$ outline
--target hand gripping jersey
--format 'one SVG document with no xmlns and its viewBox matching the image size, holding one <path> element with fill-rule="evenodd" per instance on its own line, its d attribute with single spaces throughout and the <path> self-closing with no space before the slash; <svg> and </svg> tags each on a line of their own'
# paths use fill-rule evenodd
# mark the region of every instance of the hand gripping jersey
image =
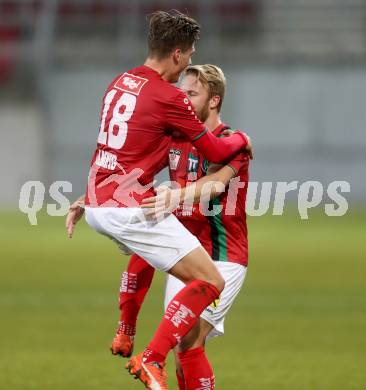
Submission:
<svg viewBox="0 0 366 390">
<path fill-rule="evenodd" d="M 200 211 L 198 204 L 194 204 L 193 208 L 189 207 L 185 209 L 181 207 L 175 211 L 175 214 L 191 233 L 195 235 L 214 260 L 232 262 L 247 265 L 248 261 L 248 247 L 246 217 L 245 206 L 247 193 L 249 158 L 247 154 L 241 153 L 233 159 L 227 162 L 237 174 L 230 186 L 224 193 L 209 202 L 209 209 L 220 208 L 221 212 L 215 215 L 206 217 Z M 169 167 L 170 179 L 179 183 L 182 188 L 206 174 L 209 163 L 197 150 L 192 144 L 182 139 L 173 138 L 169 148 Z M 215 136 L 220 137 L 223 130 L 229 128 L 222 124 L 212 132 Z"/>
<path fill-rule="evenodd" d="M 173 85 L 163 80 L 157 72 L 146 66 L 142 66 L 133 69 L 116 77 L 109 86 L 104 96 L 101 113 L 100 130 L 98 138 L 97 148 L 92 159 L 86 196 L 86 205 L 92 207 L 138 207 L 142 199 L 153 194 L 151 183 L 155 174 L 159 172 L 165 164 L 166 150 L 170 141 L 170 135 L 172 131 L 178 131 L 183 134 L 210 160 L 222 161 L 234 155 L 246 146 L 247 140 L 244 134 L 240 134 L 220 140 L 207 131 L 204 126 L 197 118 L 190 102 L 186 95 Z"/>
</svg>

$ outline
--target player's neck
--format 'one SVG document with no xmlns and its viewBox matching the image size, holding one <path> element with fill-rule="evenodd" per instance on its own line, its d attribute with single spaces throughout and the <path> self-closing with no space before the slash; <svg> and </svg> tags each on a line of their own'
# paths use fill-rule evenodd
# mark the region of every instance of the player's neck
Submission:
<svg viewBox="0 0 366 390">
<path fill-rule="evenodd" d="M 210 115 L 209 116 L 204 123 L 205 125 L 211 132 L 215 130 L 222 122 L 219 114 L 218 113 L 214 113 Z"/>
<path fill-rule="evenodd" d="M 144 65 L 157 72 L 162 78 L 164 80 L 169 82 L 171 75 L 169 71 L 168 70 L 169 67 L 164 60 L 158 60 L 154 58 L 148 57 L 145 62 Z"/>
</svg>

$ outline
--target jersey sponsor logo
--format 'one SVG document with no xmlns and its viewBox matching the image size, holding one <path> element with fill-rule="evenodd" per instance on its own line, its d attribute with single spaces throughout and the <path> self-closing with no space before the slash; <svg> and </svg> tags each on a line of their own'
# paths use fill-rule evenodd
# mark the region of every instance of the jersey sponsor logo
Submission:
<svg viewBox="0 0 366 390">
<path fill-rule="evenodd" d="M 145 85 L 148 80 L 144 78 L 126 73 L 124 73 L 117 81 L 114 85 L 114 88 L 118 89 L 125 92 L 134 94 L 135 95 L 139 95 L 143 86 Z"/>
<path fill-rule="evenodd" d="M 174 212 L 174 214 L 178 217 L 188 217 L 192 216 L 193 212 L 194 206 L 193 204 L 182 204 L 184 205 L 179 205 L 179 206 Z M 196 211 L 197 211 L 196 207 L 195 210 Z"/>
<path fill-rule="evenodd" d="M 177 149 L 173 149 L 172 147 L 169 152 L 169 165 L 171 170 L 176 170 L 181 156 L 181 151 Z"/>
<path fill-rule="evenodd" d="M 188 157 L 188 172 L 197 172 L 198 170 L 198 164 L 199 160 L 197 156 L 194 156 L 194 155 L 190 153 Z"/>
<path fill-rule="evenodd" d="M 188 159 L 187 170 L 187 180 L 190 181 L 194 181 L 198 180 L 198 179 L 199 157 L 193 154 L 194 153 L 189 153 Z"/>
</svg>

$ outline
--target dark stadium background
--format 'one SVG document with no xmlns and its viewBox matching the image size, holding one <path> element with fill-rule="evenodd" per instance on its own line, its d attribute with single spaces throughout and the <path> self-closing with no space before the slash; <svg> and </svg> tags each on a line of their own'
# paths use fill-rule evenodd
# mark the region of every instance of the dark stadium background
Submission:
<svg viewBox="0 0 366 390">
<path fill-rule="evenodd" d="M 64 218 L 47 216 L 46 204 L 55 202 L 46 197 L 44 207 L 38 215 L 38 226 L 31 226 L 18 206 L 20 191 L 24 183 L 31 180 L 43 182 L 47 192 L 54 181 L 70 181 L 73 187 L 67 196 L 71 201 L 84 191 L 89 162 L 96 140 L 101 99 L 104 89 L 113 76 L 143 62 L 145 55 L 146 15 L 155 10 L 176 8 L 197 18 L 203 25 L 194 63 L 213 63 L 222 66 L 228 80 L 228 89 L 223 112 L 224 121 L 249 133 L 255 145 L 255 159 L 251 167 L 251 180 L 261 183 L 271 181 L 320 181 L 325 189 L 335 180 L 350 182 L 351 192 L 344 194 L 350 207 L 343 217 L 328 217 L 325 212 L 326 195 L 319 206 L 309 211 L 309 220 L 301 220 L 297 209 L 297 192 L 293 191 L 286 202 L 284 216 L 271 216 L 273 205 L 265 216 L 249 217 L 250 241 L 250 267 L 244 287 L 226 322 L 226 336 L 209 343 L 208 349 L 217 377 L 217 390 L 261 389 L 332 390 L 361 390 L 366 388 L 366 297 L 365 277 L 366 269 L 366 2 L 362 0 L 131 1 L 0 0 L 0 184 L 0 387 L 4 389 L 137 389 L 141 386 L 131 380 L 123 369 L 124 362 L 110 355 L 108 348 L 116 327 L 119 278 L 126 261 L 108 241 L 98 236 L 82 222 L 72 240 L 67 239 L 64 229 Z M 163 275 L 158 275 L 143 310 L 139 324 L 136 350 L 144 346 L 162 315 Z M 169 362 L 169 386 L 174 389 L 174 370 Z"/>
</svg>

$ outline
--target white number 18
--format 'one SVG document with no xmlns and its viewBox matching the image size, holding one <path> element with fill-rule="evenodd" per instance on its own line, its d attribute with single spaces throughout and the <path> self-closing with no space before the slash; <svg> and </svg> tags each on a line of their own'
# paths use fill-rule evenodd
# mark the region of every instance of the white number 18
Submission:
<svg viewBox="0 0 366 390">
<path fill-rule="evenodd" d="M 118 90 L 113 89 L 105 96 L 99 135 L 98 138 L 98 143 L 109 146 L 114 149 L 121 149 L 126 140 L 128 128 L 127 122 L 131 117 L 136 105 L 136 96 L 128 93 L 123 93 L 117 101 L 114 106 L 111 120 L 107 129 L 105 129 L 105 121 L 110 109 L 111 104 L 117 91 Z M 125 106 L 124 112 L 120 113 L 121 106 Z M 118 130 L 114 135 L 114 129 L 117 128 Z"/>
</svg>

